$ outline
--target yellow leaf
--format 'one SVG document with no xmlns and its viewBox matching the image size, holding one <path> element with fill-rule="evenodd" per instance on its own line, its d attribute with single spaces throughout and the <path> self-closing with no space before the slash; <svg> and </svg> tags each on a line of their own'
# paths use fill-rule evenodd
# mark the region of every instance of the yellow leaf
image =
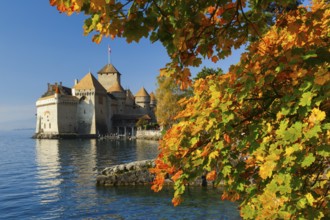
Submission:
<svg viewBox="0 0 330 220">
<path fill-rule="evenodd" d="M 286 151 L 285 155 L 288 156 L 289 156 L 295 151 L 293 147 L 289 147 L 285 149 L 287 150 Z"/>
<path fill-rule="evenodd" d="M 266 161 L 265 163 L 260 165 L 260 167 L 259 174 L 262 179 L 265 179 L 273 175 L 272 174 L 272 173 L 275 167 L 276 167 L 276 163 L 273 161 Z"/>
<path fill-rule="evenodd" d="M 305 194 L 307 195 L 305 196 L 310 205 L 313 205 L 314 199 L 314 198 L 311 193 L 307 193 L 309 194 Z"/>
<path fill-rule="evenodd" d="M 324 120 L 326 116 L 325 112 L 318 109 L 319 108 L 314 108 L 312 111 L 312 113 L 309 118 L 309 122 L 313 123 L 318 122 L 320 122 Z"/>
</svg>

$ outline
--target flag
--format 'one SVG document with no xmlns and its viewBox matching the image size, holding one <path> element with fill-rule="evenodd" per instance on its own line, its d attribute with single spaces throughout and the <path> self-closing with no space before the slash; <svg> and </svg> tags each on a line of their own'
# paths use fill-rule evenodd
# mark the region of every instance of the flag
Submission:
<svg viewBox="0 0 330 220">
<path fill-rule="evenodd" d="M 108 46 L 108 53 L 110 54 L 111 53 L 111 49 L 109 45 Z"/>
</svg>

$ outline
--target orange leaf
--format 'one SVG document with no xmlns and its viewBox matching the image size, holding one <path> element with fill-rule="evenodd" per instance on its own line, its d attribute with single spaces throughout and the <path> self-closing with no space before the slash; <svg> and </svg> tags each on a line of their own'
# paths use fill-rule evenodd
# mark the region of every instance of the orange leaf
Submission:
<svg viewBox="0 0 330 220">
<path fill-rule="evenodd" d="M 224 139 L 227 143 L 231 143 L 231 139 L 228 134 L 224 134 Z"/>
<path fill-rule="evenodd" d="M 56 4 L 56 0 L 50 0 L 50 5 L 53 6 Z"/>
<path fill-rule="evenodd" d="M 209 181 L 214 181 L 216 178 L 216 171 L 212 170 L 214 171 L 212 171 L 208 173 L 207 172 L 206 179 Z"/>
<path fill-rule="evenodd" d="M 183 200 L 180 196 L 176 196 L 178 197 L 174 197 L 172 200 L 173 205 L 176 206 L 180 204 Z"/>
<path fill-rule="evenodd" d="M 211 61 L 212 59 L 212 62 L 216 63 L 219 59 L 217 56 L 212 56 Z"/>
<path fill-rule="evenodd" d="M 211 7 L 207 7 L 209 8 L 207 9 L 209 14 L 212 14 L 214 12 L 215 8 L 214 6 L 209 6 Z"/>
<path fill-rule="evenodd" d="M 157 192 L 161 190 L 163 186 L 165 179 L 163 175 L 157 175 L 154 180 L 153 183 L 152 187 L 150 188 L 155 192 Z"/>
<path fill-rule="evenodd" d="M 222 200 L 226 200 L 230 197 L 229 196 L 227 192 L 223 192 L 222 196 L 221 197 Z"/>
<path fill-rule="evenodd" d="M 175 182 L 176 180 L 180 178 L 180 177 L 183 172 L 181 169 L 180 171 L 179 171 L 174 175 L 173 175 L 171 179 Z"/>
</svg>

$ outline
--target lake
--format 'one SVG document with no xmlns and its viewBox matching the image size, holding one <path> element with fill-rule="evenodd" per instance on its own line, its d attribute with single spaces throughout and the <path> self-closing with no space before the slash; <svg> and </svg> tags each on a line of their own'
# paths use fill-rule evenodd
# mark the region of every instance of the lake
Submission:
<svg viewBox="0 0 330 220">
<path fill-rule="evenodd" d="M 171 202 L 173 191 L 170 187 L 158 193 L 151 191 L 149 186 L 129 187 L 118 187 L 110 188 L 96 187 L 96 176 L 103 169 L 108 166 L 135 161 L 155 158 L 157 154 L 157 142 L 153 141 L 133 140 L 112 141 L 84 140 L 73 139 L 69 140 L 35 140 L 30 138 L 33 134 L 32 129 L 8 132 L 0 132 L 0 219 L 142 219 L 221 219 L 225 220 L 240 219 L 236 203 L 221 200 L 218 190 L 210 188 L 190 188 L 185 195 L 183 204 L 174 208 Z"/>
</svg>

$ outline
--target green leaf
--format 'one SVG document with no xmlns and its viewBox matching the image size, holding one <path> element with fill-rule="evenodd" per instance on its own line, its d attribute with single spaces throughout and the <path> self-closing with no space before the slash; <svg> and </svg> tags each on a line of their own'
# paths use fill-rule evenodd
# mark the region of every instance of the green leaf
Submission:
<svg viewBox="0 0 330 220">
<path fill-rule="evenodd" d="M 293 126 L 286 130 L 288 131 L 284 132 L 284 140 L 289 141 L 292 143 L 296 142 L 298 139 L 302 137 L 302 130 L 303 124 L 300 122 L 296 122 Z"/>
<path fill-rule="evenodd" d="M 330 146 L 328 145 L 320 145 L 322 146 L 318 146 L 317 149 L 317 154 L 324 157 L 329 157 L 330 155 Z"/>
<path fill-rule="evenodd" d="M 314 53 L 310 53 L 306 55 L 302 56 L 303 60 L 307 60 L 311 58 L 317 58 L 317 54 L 313 52 Z"/>
<path fill-rule="evenodd" d="M 307 201 L 306 198 L 303 198 L 299 200 L 297 204 L 297 207 L 301 209 L 305 208 L 306 206 Z"/>
<path fill-rule="evenodd" d="M 315 160 L 315 158 L 312 153 L 309 153 L 308 156 L 306 156 L 302 162 L 301 166 L 303 167 L 307 167 L 311 165 Z"/>
<path fill-rule="evenodd" d="M 237 187 L 238 190 L 243 192 L 244 190 L 244 184 L 243 183 L 239 183 Z"/>
<path fill-rule="evenodd" d="M 196 144 L 197 143 L 199 139 L 197 137 L 193 137 L 190 141 L 190 142 L 192 146 Z"/>
<path fill-rule="evenodd" d="M 225 177 L 229 175 L 231 171 L 231 166 L 227 165 L 225 166 L 224 166 L 221 172 Z"/>
<path fill-rule="evenodd" d="M 303 93 L 302 97 L 301 97 L 299 105 L 304 106 L 310 106 L 311 104 L 312 98 L 316 95 L 311 92 L 305 92 L 307 93 Z"/>
<path fill-rule="evenodd" d="M 277 74 L 278 73 L 281 72 L 284 68 L 284 64 L 283 63 L 279 63 L 281 64 L 277 67 L 276 68 L 275 70 Z"/>
<path fill-rule="evenodd" d="M 286 129 L 288 125 L 288 121 L 286 120 L 284 120 L 280 122 L 280 126 L 279 127 L 276 131 L 276 134 L 281 137 L 283 137 L 281 138 L 285 137 L 286 133 Z"/>
<path fill-rule="evenodd" d="M 318 137 L 318 133 L 322 132 L 320 125 L 318 125 L 320 124 L 316 125 L 305 133 L 305 137 L 309 139 L 313 138 L 314 137 Z"/>
</svg>

